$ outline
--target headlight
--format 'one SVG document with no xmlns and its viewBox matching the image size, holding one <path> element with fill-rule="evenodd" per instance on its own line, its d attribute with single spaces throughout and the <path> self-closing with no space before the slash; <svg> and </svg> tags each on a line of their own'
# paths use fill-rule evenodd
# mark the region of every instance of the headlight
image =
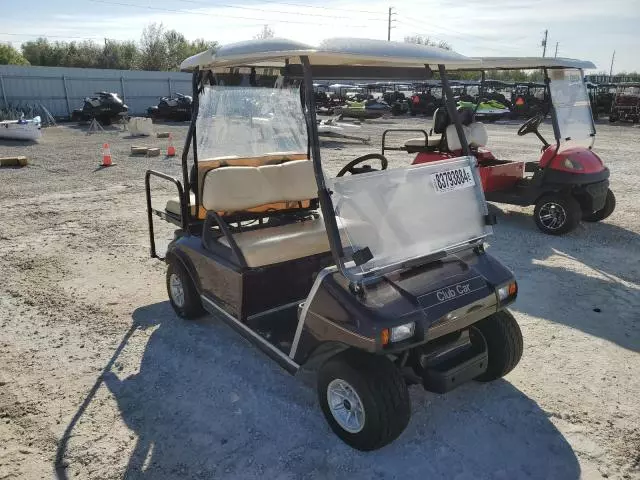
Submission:
<svg viewBox="0 0 640 480">
<path fill-rule="evenodd" d="M 390 329 L 383 329 L 381 333 L 381 339 L 383 345 L 387 345 L 391 342 L 392 343 L 396 343 L 407 339 L 413 336 L 415 331 L 415 322 L 412 322 L 394 327 Z"/>
<path fill-rule="evenodd" d="M 583 166 L 580 163 L 570 159 L 571 158 L 566 158 L 563 163 L 564 168 L 566 168 L 572 170 L 583 170 Z"/>
<path fill-rule="evenodd" d="M 497 289 L 497 293 L 499 301 L 502 302 L 506 300 L 510 297 L 515 296 L 517 292 L 517 283 L 515 282 L 510 283 L 510 284 L 502 286 Z"/>
</svg>

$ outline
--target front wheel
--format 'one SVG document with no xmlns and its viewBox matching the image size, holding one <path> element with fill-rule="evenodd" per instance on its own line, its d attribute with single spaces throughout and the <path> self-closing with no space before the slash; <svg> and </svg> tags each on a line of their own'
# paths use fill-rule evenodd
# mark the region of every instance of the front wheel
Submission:
<svg viewBox="0 0 640 480">
<path fill-rule="evenodd" d="M 565 234 L 575 229 L 578 225 L 582 216 L 582 212 L 579 202 L 573 197 L 567 194 L 555 193 L 542 196 L 536 203 L 534 210 L 534 220 L 539 229 L 544 233 L 552 235 L 560 235 Z"/>
<path fill-rule="evenodd" d="M 475 379 L 482 382 L 487 382 L 495 380 L 504 376 L 514 369 L 519 362 L 523 352 L 523 339 L 521 331 L 516 320 L 510 312 L 506 310 L 502 310 L 480 321 L 474 325 L 480 332 L 484 338 L 487 344 L 488 354 L 488 359 L 487 370 Z"/>
<path fill-rule="evenodd" d="M 166 284 L 170 302 L 175 312 L 181 317 L 188 319 L 194 319 L 205 313 L 196 288 L 191 277 L 181 262 L 175 258 L 168 261 L 168 266 L 166 276 Z"/>
<path fill-rule="evenodd" d="M 323 364 L 318 373 L 318 393 L 320 405 L 326 419 L 334 433 L 353 448 L 364 451 L 369 451 L 381 448 L 396 439 L 406 429 L 410 416 L 410 400 L 407 386 L 397 367 L 387 357 L 371 355 L 353 351 L 346 351 L 333 357 Z"/>
<path fill-rule="evenodd" d="M 611 215 L 615 209 L 616 205 L 616 200 L 615 196 L 612 191 L 608 189 L 605 201 L 605 204 L 603 208 L 595 212 L 590 214 L 583 217 L 583 220 L 590 222 L 597 222 L 605 219 Z"/>
</svg>

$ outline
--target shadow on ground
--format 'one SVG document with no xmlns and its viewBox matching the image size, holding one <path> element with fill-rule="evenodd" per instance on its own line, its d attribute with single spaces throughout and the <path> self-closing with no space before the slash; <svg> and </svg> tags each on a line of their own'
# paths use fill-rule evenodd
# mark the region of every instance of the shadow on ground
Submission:
<svg viewBox="0 0 640 480">
<path fill-rule="evenodd" d="M 443 396 L 426 393 L 420 387 L 412 387 L 413 417 L 406 431 L 396 442 L 375 453 L 363 453 L 352 450 L 331 433 L 317 405 L 311 372 L 301 372 L 302 378 L 291 377 L 216 319 L 208 317 L 199 322 L 186 322 L 176 318 L 167 301 L 138 309 L 134 312 L 132 330 L 155 326 L 142 357 L 139 373 L 121 379 L 110 371 L 115 359 L 126 346 L 130 332 L 123 340 L 101 377 L 117 401 L 122 419 L 138 438 L 127 464 L 123 479 L 219 478 L 249 479 L 254 478 L 445 478 L 468 479 L 559 478 L 570 480 L 579 478 L 580 470 L 574 452 L 537 404 L 506 381 L 484 384 L 471 383 Z M 66 431 L 59 445 L 57 464 L 62 462 L 75 425 L 102 384 L 100 378 Z M 58 467 L 58 479 L 67 479 L 66 469 Z"/>
<path fill-rule="evenodd" d="M 530 212 L 504 210 L 494 205 L 491 210 L 499 216 L 495 236 L 490 240 L 493 247 L 490 251 L 514 270 L 520 287 L 518 300 L 514 309 L 538 317 L 561 323 L 615 343 L 632 351 L 640 351 L 640 325 L 637 321 L 637 313 L 640 309 L 640 234 L 608 222 L 592 223 L 583 222 L 575 231 L 567 235 L 557 237 L 544 234 L 538 230 Z M 548 263 L 551 256 L 555 257 L 553 266 Z"/>
</svg>

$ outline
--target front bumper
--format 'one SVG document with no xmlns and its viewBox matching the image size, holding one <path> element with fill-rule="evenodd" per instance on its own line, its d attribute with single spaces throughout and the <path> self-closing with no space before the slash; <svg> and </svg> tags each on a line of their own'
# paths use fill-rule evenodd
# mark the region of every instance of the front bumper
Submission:
<svg viewBox="0 0 640 480">
<path fill-rule="evenodd" d="M 591 213 L 601 210 L 605 205 L 609 184 L 608 179 L 597 183 L 585 185 L 581 188 L 580 197 L 582 210 L 586 212 Z"/>
</svg>

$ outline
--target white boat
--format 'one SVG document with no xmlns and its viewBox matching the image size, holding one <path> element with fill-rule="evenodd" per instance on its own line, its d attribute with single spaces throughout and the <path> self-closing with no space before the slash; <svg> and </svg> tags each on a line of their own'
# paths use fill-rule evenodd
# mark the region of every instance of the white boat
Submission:
<svg viewBox="0 0 640 480">
<path fill-rule="evenodd" d="M 0 121 L 0 139 L 34 140 L 35 140 L 41 137 L 41 118 L 38 116 L 30 120 L 21 119 L 19 120 L 14 120 Z"/>
</svg>

